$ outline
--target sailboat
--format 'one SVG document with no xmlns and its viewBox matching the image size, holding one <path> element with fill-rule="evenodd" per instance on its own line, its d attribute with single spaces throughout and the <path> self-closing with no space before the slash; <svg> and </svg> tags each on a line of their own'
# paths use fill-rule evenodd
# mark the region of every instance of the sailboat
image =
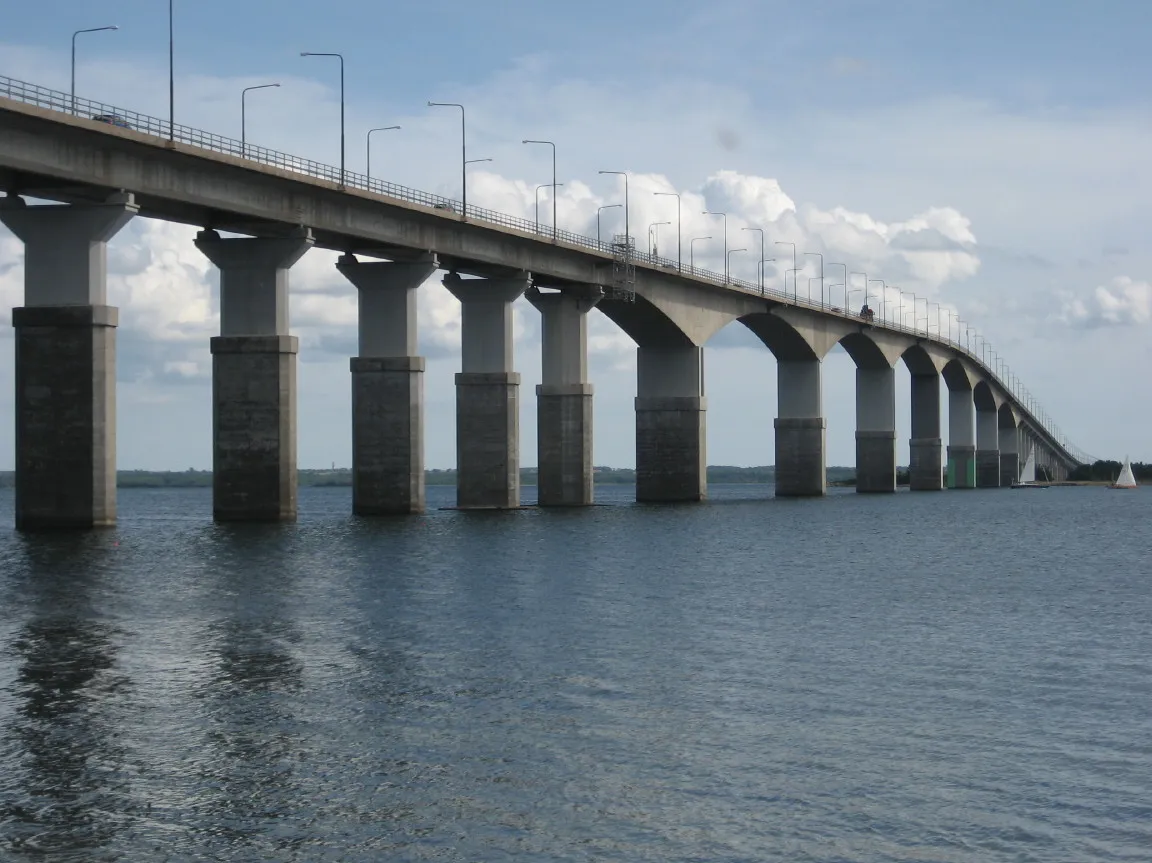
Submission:
<svg viewBox="0 0 1152 863">
<path fill-rule="evenodd" d="M 1036 477 L 1035 447 L 1029 453 L 1024 466 L 1021 472 L 1019 481 L 1012 483 L 1011 488 L 1016 489 L 1026 488 L 1035 489 L 1045 488 L 1048 486 L 1036 484 Z"/>
<path fill-rule="evenodd" d="M 1137 485 L 1131 468 L 1130 459 L 1126 456 L 1123 467 L 1115 482 L 1107 487 L 1114 489 L 1135 489 Z"/>
</svg>

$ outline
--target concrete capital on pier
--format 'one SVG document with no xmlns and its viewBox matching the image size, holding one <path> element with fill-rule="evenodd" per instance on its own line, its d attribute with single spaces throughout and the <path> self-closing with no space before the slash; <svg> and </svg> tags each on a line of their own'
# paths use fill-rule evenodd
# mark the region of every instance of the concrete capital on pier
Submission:
<svg viewBox="0 0 1152 863">
<path fill-rule="evenodd" d="M 593 503 L 593 385 L 587 381 L 587 315 L 605 294 L 600 286 L 587 286 L 546 293 L 531 288 L 526 297 L 542 315 L 542 382 L 537 388 L 538 501 L 541 506 L 584 506 Z"/>
<path fill-rule="evenodd" d="M 508 509 L 520 506 L 519 447 L 519 375 L 514 372 L 512 304 L 531 286 L 531 274 L 521 273 L 509 278 L 463 279 L 456 273 L 449 273 L 442 283 L 462 304 L 462 372 L 456 375 L 457 399 L 457 506 L 463 509 Z"/>
<path fill-rule="evenodd" d="M 84 528 L 114 525 L 116 520 L 116 344 L 117 308 L 106 306 L 106 243 L 139 211 L 131 195 L 118 193 L 97 204 L 31 206 L 14 194 L 0 200 L 0 221 L 24 242 L 24 306 L 13 310 L 12 324 L 16 331 L 15 358 L 15 517 L 17 529 Z"/>
</svg>

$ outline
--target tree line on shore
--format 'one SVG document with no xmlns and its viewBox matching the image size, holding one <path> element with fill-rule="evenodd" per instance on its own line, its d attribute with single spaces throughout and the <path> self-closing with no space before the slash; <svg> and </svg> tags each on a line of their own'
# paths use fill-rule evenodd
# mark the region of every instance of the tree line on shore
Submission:
<svg viewBox="0 0 1152 863">
<path fill-rule="evenodd" d="M 1069 481 L 1094 482 L 1112 482 L 1116 479 L 1122 468 L 1122 462 L 1111 460 L 1098 460 L 1090 465 L 1083 465 L 1070 472 L 1068 477 Z M 1152 481 L 1152 464 L 1133 462 L 1131 466 L 1136 481 Z"/>
</svg>

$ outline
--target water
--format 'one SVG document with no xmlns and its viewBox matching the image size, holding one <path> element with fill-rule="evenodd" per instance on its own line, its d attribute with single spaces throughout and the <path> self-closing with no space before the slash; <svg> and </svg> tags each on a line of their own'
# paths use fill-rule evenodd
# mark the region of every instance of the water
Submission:
<svg viewBox="0 0 1152 863">
<path fill-rule="evenodd" d="M 207 490 L 121 491 L 119 529 L 76 536 L 22 536 L 11 532 L 11 491 L 0 492 L 0 855 L 4 861 L 208 860 L 345 861 L 1146 861 L 1152 857 L 1152 579 L 1148 563 L 1152 494 L 1074 488 L 861 497 L 836 491 L 823 500 L 777 501 L 761 486 L 716 487 L 705 505 L 650 507 L 630 504 L 631 488 L 600 489 L 605 508 L 486 514 L 431 511 L 424 517 L 379 521 L 351 519 L 347 489 L 303 489 L 298 525 L 214 526 Z M 452 489 L 431 488 L 432 505 L 451 504 Z"/>
</svg>

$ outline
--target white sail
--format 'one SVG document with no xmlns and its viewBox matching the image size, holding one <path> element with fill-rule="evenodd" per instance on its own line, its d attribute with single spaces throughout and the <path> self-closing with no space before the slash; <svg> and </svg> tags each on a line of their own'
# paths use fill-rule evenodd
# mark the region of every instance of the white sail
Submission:
<svg viewBox="0 0 1152 863">
<path fill-rule="evenodd" d="M 1136 482 L 1131 467 L 1129 459 L 1126 457 L 1123 467 L 1114 485 L 1118 488 L 1136 488 Z"/>
<path fill-rule="evenodd" d="M 1035 451 L 1034 447 L 1029 453 L 1020 475 L 1020 483 L 1034 483 L 1036 479 Z"/>
</svg>

